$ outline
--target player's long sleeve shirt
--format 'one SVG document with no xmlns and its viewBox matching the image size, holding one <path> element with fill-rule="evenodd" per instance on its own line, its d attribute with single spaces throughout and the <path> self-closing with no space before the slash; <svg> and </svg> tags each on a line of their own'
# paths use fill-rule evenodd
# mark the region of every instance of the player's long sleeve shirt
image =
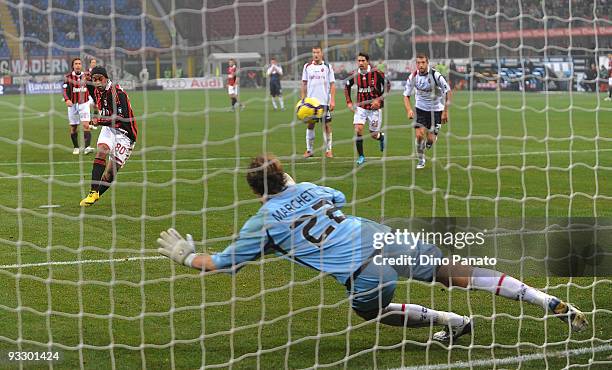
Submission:
<svg viewBox="0 0 612 370">
<path fill-rule="evenodd" d="M 225 269 L 229 272 L 237 271 L 249 261 L 255 260 L 271 252 L 297 263 L 334 276 L 343 285 L 353 272 L 359 268 L 373 253 L 372 236 L 373 232 L 388 231 L 389 228 L 369 220 L 351 216 L 345 216 L 340 208 L 346 203 L 345 195 L 337 190 L 305 182 L 289 186 L 282 192 L 271 197 L 243 226 L 237 239 L 222 252 L 211 256 L 217 269 Z"/>
<path fill-rule="evenodd" d="M 132 142 L 136 141 L 138 130 L 136 121 L 134 117 L 128 95 L 123 90 L 118 84 L 114 84 L 109 79 L 104 91 L 100 91 L 91 84 L 87 85 L 89 92 L 94 99 L 96 106 L 100 113 L 100 118 L 98 118 L 98 124 L 119 130 L 125 134 Z"/>
</svg>

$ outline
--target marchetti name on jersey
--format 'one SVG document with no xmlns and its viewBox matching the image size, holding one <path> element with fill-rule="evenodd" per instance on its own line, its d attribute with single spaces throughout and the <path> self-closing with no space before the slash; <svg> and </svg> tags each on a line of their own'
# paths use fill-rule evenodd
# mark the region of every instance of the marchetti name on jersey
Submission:
<svg viewBox="0 0 612 370">
<path fill-rule="evenodd" d="M 275 211 L 272 214 L 276 221 L 282 221 L 293 212 L 302 208 L 309 205 L 309 203 L 316 197 L 308 190 L 304 191 L 280 207 Z"/>
</svg>

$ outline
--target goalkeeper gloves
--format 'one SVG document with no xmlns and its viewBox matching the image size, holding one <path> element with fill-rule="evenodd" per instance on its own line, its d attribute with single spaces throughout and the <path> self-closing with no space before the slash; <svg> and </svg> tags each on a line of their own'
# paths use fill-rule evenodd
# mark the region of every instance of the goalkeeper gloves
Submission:
<svg viewBox="0 0 612 370">
<path fill-rule="evenodd" d="M 157 239 L 157 243 L 161 247 L 157 249 L 159 253 L 171 259 L 177 263 L 190 267 L 192 267 L 192 262 L 196 256 L 195 249 L 195 244 L 191 235 L 187 233 L 187 239 L 183 238 L 181 234 L 177 232 L 174 228 L 169 228 L 168 230 L 160 233 L 160 238 Z"/>
</svg>

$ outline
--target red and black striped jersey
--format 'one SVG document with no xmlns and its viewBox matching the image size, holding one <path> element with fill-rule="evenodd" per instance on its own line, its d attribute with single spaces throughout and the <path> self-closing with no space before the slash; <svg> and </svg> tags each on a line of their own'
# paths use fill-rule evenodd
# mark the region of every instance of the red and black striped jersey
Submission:
<svg viewBox="0 0 612 370">
<path fill-rule="evenodd" d="M 227 71 L 228 78 L 227 81 L 228 86 L 232 86 L 236 85 L 236 80 L 238 71 L 236 65 L 232 65 L 234 66 L 228 66 Z"/>
<path fill-rule="evenodd" d="M 73 71 L 65 76 L 63 87 L 63 93 L 65 101 L 70 100 L 74 103 L 82 104 L 88 102 L 90 96 L 88 90 L 87 86 L 89 78 L 88 73 L 84 72 L 78 74 Z"/>
<path fill-rule="evenodd" d="M 109 79 L 104 91 L 100 91 L 92 85 L 88 85 L 89 91 L 93 98 L 100 115 L 97 124 L 111 127 L 120 130 L 134 142 L 136 141 L 138 130 L 137 125 L 128 96 L 122 88 L 118 84 L 114 84 Z"/>
<path fill-rule="evenodd" d="M 380 102 L 380 108 L 382 108 L 384 104 L 384 94 L 390 90 L 390 82 L 385 79 L 384 73 L 374 68 L 368 67 L 368 70 L 364 73 L 362 73 L 358 70 L 351 74 L 346 81 L 345 88 L 345 96 L 347 104 L 352 103 L 351 94 L 351 89 L 354 84 L 357 88 L 357 106 L 368 110 L 372 110 L 371 103 L 374 99 L 378 99 Z"/>
</svg>

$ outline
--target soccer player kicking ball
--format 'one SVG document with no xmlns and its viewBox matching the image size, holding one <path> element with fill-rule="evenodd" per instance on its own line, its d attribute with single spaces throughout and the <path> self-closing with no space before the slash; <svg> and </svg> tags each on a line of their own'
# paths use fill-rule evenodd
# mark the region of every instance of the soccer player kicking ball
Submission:
<svg viewBox="0 0 612 370">
<path fill-rule="evenodd" d="M 93 96 L 100 114 L 100 118 L 94 119 L 94 124 L 103 126 L 97 141 L 97 153 L 93 163 L 91 189 L 88 195 L 80 202 L 80 206 L 85 207 L 93 205 L 110 186 L 120 168 L 124 166 L 131 154 L 137 138 L 137 126 L 128 96 L 118 84 L 112 84 L 104 67 L 97 66 L 92 69 L 91 75 L 92 81 L 88 86 L 89 92 Z"/>
<path fill-rule="evenodd" d="M 346 80 L 345 91 L 345 95 L 347 106 L 354 114 L 354 118 L 353 122 L 356 136 L 355 143 L 358 154 L 357 164 L 360 165 L 364 163 L 365 159 L 363 147 L 363 128 L 366 121 L 369 121 L 369 130 L 372 138 L 379 141 L 381 151 L 384 151 L 385 141 L 385 134 L 380 131 L 382 122 L 383 95 L 390 90 L 390 82 L 385 80 L 384 73 L 370 66 L 369 61 L 369 55 L 365 53 L 359 53 L 357 60 L 359 69 Z M 355 108 L 351 98 L 351 89 L 353 85 L 357 85 L 357 105 Z"/>
<path fill-rule="evenodd" d="M 450 87 L 445 79 L 441 74 L 430 67 L 427 54 L 419 53 L 416 57 L 416 64 L 417 70 L 410 74 L 407 80 L 404 92 L 404 104 L 407 115 L 409 119 L 413 119 L 415 115 L 412 109 L 410 99 L 412 93 L 416 88 L 416 121 L 414 124 L 416 138 L 415 142 L 417 151 L 418 162 L 416 168 L 421 169 L 425 167 L 426 161 L 424 153 L 425 149 L 429 149 L 435 142 L 442 123 L 446 124 L 448 120 L 448 109 L 451 99 L 451 91 Z"/>
<path fill-rule="evenodd" d="M 377 319 L 387 325 L 413 327 L 441 325 L 443 330 L 434 333 L 433 340 L 449 341 L 471 332 L 474 323 L 469 317 L 450 312 L 438 311 L 415 304 L 391 303 L 399 276 L 430 282 L 435 279 L 448 287 L 455 286 L 486 291 L 511 299 L 535 304 L 569 324 L 572 330 L 580 331 L 589 326 L 585 315 L 574 307 L 553 296 L 533 288 L 514 278 L 493 270 L 455 265 L 396 265 L 375 263 L 382 258 L 415 258 L 419 262 L 420 256 L 441 257 L 443 253 L 437 246 L 420 242 L 401 244 L 397 242 L 388 243 L 380 249 L 373 249 L 376 234 L 392 232 L 389 227 L 363 218 L 346 215 L 340 209 L 347 203 L 344 194 L 338 190 L 305 182 L 296 184 L 283 170 L 281 163 L 272 155 L 261 155 L 251 160 L 246 179 L 251 189 L 263 204 L 259 211 L 244 224 L 237 239 L 223 251 L 217 254 L 197 253 L 190 234 L 185 240 L 174 228 L 163 231 L 157 241 L 160 253 L 179 264 L 205 271 L 223 270 L 234 274 L 249 261 L 253 261 L 271 252 L 293 262 L 333 276 L 341 284 L 345 286 L 353 309 L 361 317 L 367 320 Z"/>
<path fill-rule="evenodd" d="M 63 87 L 63 97 L 68 110 L 68 116 L 70 127 L 70 134 L 73 145 L 73 154 L 77 156 L 80 152 L 78 140 L 78 125 L 82 123 L 84 135 L 84 148 L 83 153 L 87 154 L 91 153 L 95 150 L 90 146 L 91 140 L 90 117 L 90 95 L 87 86 L 87 81 L 88 75 L 83 72 L 82 62 L 80 58 L 74 58 L 72 61 L 72 71 L 65 76 Z"/>
</svg>

